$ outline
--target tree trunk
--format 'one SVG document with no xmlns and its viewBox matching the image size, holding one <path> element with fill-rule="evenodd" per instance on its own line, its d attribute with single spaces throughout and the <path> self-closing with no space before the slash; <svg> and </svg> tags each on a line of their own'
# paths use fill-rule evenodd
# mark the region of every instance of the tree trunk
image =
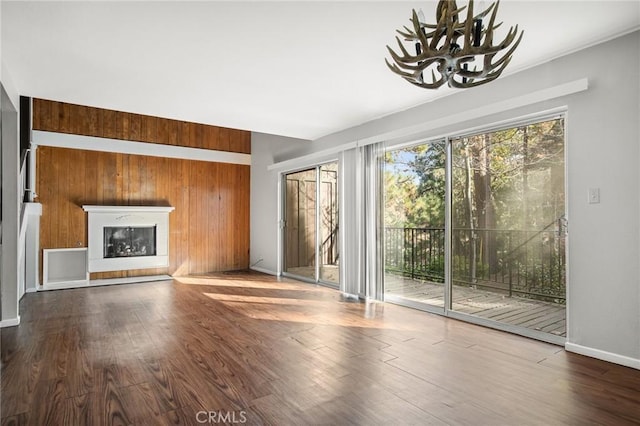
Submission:
<svg viewBox="0 0 640 426">
<path fill-rule="evenodd" d="M 472 148 L 473 180 L 474 188 L 473 200 L 475 208 L 475 215 L 477 223 L 477 243 L 476 245 L 480 252 L 478 257 L 482 264 L 488 266 L 489 273 L 492 274 L 496 272 L 497 266 L 495 225 L 495 211 L 491 186 L 491 134 L 487 133 L 474 138 L 475 142 Z"/>
<path fill-rule="evenodd" d="M 474 216 L 473 207 L 472 171 L 471 168 L 471 155 L 468 142 L 465 147 L 465 199 L 468 212 L 468 217 L 470 253 L 470 282 L 475 283 L 477 279 L 476 274 L 477 251 L 476 244 L 476 237 Z"/>
</svg>

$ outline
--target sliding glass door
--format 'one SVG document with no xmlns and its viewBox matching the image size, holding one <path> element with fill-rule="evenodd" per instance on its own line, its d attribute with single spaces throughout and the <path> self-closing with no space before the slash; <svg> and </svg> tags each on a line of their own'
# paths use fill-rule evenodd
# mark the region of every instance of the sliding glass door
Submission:
<svg viewBox="0 0 640 426">
<path fill-rule="evenodd" d="M 385 300 L 491 325 L 555 342 L 566 335 L 565 307 L 566 279 L 566 254 L 564 117 L 556 117 L 500 129 L 426 142 L 409 147 L 386 150 L 384 173 L 384 296 Z"/>
<path fill-rule="evenodd" d="M 332 162 L 302 171 L 286 174 L 283 181 L 284 201 L 284 272 L 289 275 L 311 281 L 337 285 L 339 281 L 338 206 L 338 162 Z"/>
</svg>

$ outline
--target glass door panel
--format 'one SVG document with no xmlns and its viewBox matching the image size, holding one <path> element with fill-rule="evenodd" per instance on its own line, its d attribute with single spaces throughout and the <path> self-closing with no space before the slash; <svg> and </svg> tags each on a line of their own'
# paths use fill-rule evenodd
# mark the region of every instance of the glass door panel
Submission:
<svg viewBox="0 0 640 426">
<path fill-rule="evenodd" d="M 452 223 L 451 242 L 452 310 L 515 326 L 558 335 L 565 336 L 565 244 L 564 219 L 565 211 L 564 119 L 551 120 L 452 140 Z"/>
<path fill-rule="evenodd" d="M 332 162 L 299 172 L 286 174 L 284 178 L 284 214 L 285 218 L 284 237 L 284 273 L 316 282 L 321 282 L 337 286 L 339 282 L 338 197 L 338 162 Z"/>
<path fill-rule="evenodd" d="M 316 248 L 317 244 L 316 233 L 316 183 L 317 175 L 316 168 L 285 175 L 285 219 L 284 242 L 285 253 L 284 260 L 284 271 L 288 273 L 316 281 Z"/>
<path fill-rule="evenodd" d="M 444 140 L 411 147 L 389 151 L 385 155 L 384 179 L 384 280 L 385 300 L 410 305 L 423 305 L 444 308 L 445 298 L 445 164 L 446 153 Z"/>
<path fill-rule="evenodd" d="M 319 279 L 330 283 L 339 284 L 338 219 L 338 163 L 334 162 L 320 166 L 320 192 L 319 221 L 320 242 L 319 255 L 320 274 Z"/>
</svg>

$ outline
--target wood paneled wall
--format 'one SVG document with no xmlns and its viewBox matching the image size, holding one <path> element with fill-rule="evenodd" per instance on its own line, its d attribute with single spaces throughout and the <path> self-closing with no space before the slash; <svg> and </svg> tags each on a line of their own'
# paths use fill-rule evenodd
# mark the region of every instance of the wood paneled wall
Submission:
<svg viewBox="0 0 640 426">
<path fill-rule="evenodd" d="M 101 137 L 115 139 L 172 145 L 244 153 L 250 153 L 251 147 L 251 135 L 249 131 L 239 130 L 136 114 L 39 99 L 33 99 L 33 129 L 38 130 Z"/>
<path fill-rule="evenodd" d="M 249 230 L 250 166 L 207 162 L 41 146 L 37 149 L 37 188 L 38 200 L 43 206 L 40 239 L 41 248 L 87 247 L 87 214 L 82 209 L 81 205 L 168 205 L 176 207 L 170 215 L 170 231 L 169 246 L 170 266 L 166 268 L 98 273 L 92 274 L 91 279 L 163 274 L 184 275 L 216 271 L 244 269 L 249 266 Z M 52 127 L 40 125 L 55 120 L 43 114 L 42 102 L 34 102 L 34 129 L 54 131 Z M 94 129 L 79 129 L 72 125 L 69 132 L 95 135 Z M 190 138 L 190 146 L 213 146 L 212 142 L 199 142 Z M 102 128 L 112 127 L 103 110 Z M 78 122 L 72 113 L 63 121 Z M 205 133 L 213 135 L 215 131 L 207 129 Z"/>
</svg>

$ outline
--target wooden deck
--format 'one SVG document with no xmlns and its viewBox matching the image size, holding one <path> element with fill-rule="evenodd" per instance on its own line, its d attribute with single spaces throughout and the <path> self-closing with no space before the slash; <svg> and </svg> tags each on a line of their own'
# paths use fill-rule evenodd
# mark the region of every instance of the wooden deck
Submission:
<svg viewBox="0 0 640 426">
<path fill-rule="evenodd" d="M 565 305 L 528 299 L 520 297 L 511 297 L 499 293 L 459 286 L 454 286 L 452 304 L 455 311 L 509 324 L 556 335 L 566 337 L 566 309 Z M 386 274 L 385 279 L 386 294 L 439 307 L 444 307 L 444 292 L 442 284 L 421 281 L 394 275 Z"/>
</svg>

